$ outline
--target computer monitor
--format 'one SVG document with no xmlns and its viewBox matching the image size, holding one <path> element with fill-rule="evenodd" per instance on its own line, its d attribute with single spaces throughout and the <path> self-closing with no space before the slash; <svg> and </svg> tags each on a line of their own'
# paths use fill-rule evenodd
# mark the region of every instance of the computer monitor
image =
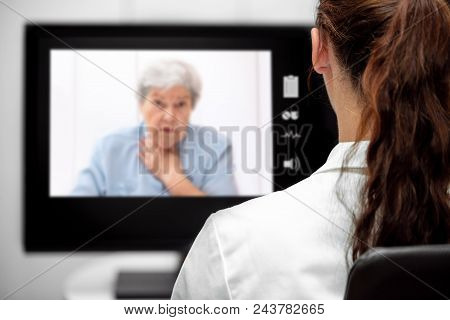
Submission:
<svg viewBox="0 0 450 320">
<path fill-rule="evenodd" d="M 24 146 L 25 162 L 24 206 L 25 210 L 25 248 L 29 251 L 115 250 L 138 250 L 181 249 L 193 240 L 208 216 L 216 211 L 271 192 L 281 190 L 307 177 L 324 163 L 330 150 L 337 142 L 336 118 L 328 102 L 323 84 L 317 76 L 309 82 L 311 67 L 310 28 L 294 26 L 126 26 L 28 25 L 26 29 L 25 136 Z"/>
</svg>

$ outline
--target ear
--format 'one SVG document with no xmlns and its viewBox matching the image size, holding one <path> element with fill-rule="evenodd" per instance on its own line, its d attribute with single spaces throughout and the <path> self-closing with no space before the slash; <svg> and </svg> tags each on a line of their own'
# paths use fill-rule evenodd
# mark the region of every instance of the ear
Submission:
<svg viewBox="0 0 450 320">
<path fill-rule="evenodd" d="M 314 70 L 319 74 L 323 74 L 330 70 L 330 66 L 329 51 L 325 39 L 321 39 L 319 30 L 316 28 L 312 28 L 311 32 L 312 46 L 312 62 Z"/>
</svg>

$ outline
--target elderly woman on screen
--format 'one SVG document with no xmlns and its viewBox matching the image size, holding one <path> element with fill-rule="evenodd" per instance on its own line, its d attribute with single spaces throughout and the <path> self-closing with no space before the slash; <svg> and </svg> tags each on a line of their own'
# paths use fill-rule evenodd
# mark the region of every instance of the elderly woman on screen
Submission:
<svg viewBox="0 0 450 320">
<path fill-rule="evenodd" d="M 81 172 L 72 194 L 78 196 L 175 196 L 236 195 L 237 192 L 232 173 L 232 162 L 231 145 L 228 139 L 210 127 L 199 127 L 189 123 L 191 114 L 200 96 L 201 81 L 195 69 L 189 64 L 179 61 L 165 61 L 154 65 L 147 69 L 139 84 L 139 107 L 143 120 L 139 126 L 120 130 L 104 137 L 98 141 L 94 150 L 90 165 Z"/>
</svg>

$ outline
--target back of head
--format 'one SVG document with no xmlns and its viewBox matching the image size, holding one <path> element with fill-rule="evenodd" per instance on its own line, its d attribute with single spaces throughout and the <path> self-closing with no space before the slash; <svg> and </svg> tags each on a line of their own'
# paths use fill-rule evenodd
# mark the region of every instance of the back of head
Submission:
<svg viewBox="0 0 450 320">
<path fill-rule="evenodd" d="M 446 243 L 450 241 L 450 220 L 449 197 L 450 167 L 449 163 L 450 139 L 450 114 L 449 110 L 450 94 L 450 12 L 449 3 L 444 0 L 321 0 L 318 8 L 317 25 L 321 33 L 333 47 L 336 57 L 343 68 L 348 71 L 354 88 L 361 97 L 364 104 L 357 141 L 368 135 L 370 139 L 367 156 L 368 178 L 361 194 L 361 212 L 356 216 L 352 242 L 352 252 L 354 260 L 369 248 L 376 246 L 396 246 L 420 244 Z"/>
</svg>

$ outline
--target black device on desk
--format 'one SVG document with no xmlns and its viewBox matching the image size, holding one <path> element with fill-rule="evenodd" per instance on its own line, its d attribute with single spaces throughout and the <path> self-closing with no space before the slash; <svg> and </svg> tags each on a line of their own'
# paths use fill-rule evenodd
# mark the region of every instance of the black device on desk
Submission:
<svg viewBox="0 0 450 320">
<path fill-rule="evenodd" d="M 115 295 L 117 299 L 165 299 L 170 298 L 173 286 L 176 279 L 176 274 L 172 273 L 143 272 L 129 271 L 123 271 L 118 274 L 117 281 L 115 286 L 116 290 Z"/>
<path fill-rule="evenodd" d="M 311 90 L 307 90 L 311 66 L 310 28 L 295 26 L 190 26 L 148 25 L 144 26 L 30 25 L 26 29 L 25 138 L 25 187 L 24 192 L 25 226 L 24 241 L 27 252 L 147 250 L 183 250 L 190 245 L 208 216 L 216 211 L 274 191 L 283 189 L 307 177 L 324 163 L 330 151 L 338 141 L 335 115 L 331 109 L 321 80 L 313 75 Z M 203 83 L 201 96 L 191 116 L 202 127 L 212 127 L 215 133 L 223 130 L 221 120 L 228 129 L 235 125 L 235 135 L 227 137 L 232 149 L 233 174 L 236 188 L 224 194 L 207 194 L 203 196 L 172 196 L 169 190 L 160 194 L 139 193 L 140 176 L 128 177 L 111 182 L 104 172 L 94 166 L 99 163 L 110 169 L 123 150 L 119 148 L 106 159 L 96 160 L 92 154 L 101 139 L 112 132 L 135 132 L 119 130 L 126 127 L 139 128 L 140 118 L 139 80 L 148 66 L 168 60 L 184 62 L 196 69 Z M 92 194 L 78 194 L 73 190 L 85 172 L 98 184 L 99 179 L 110 183 L 109 190 L 94 184 Z M 249 128 L 267 139 L 242 138 Z M 133 154 L 139 164 L 136 175 L 152 175 Z M 140 275 L 131 275 L 127 283 L 132 284 Z M 258 166 L 245 169 L 247 159 Z M 161 276 L 170 283 L 175 277 Z M 119 277 L 119 285 L 124 278 Z"/>
</svg>

